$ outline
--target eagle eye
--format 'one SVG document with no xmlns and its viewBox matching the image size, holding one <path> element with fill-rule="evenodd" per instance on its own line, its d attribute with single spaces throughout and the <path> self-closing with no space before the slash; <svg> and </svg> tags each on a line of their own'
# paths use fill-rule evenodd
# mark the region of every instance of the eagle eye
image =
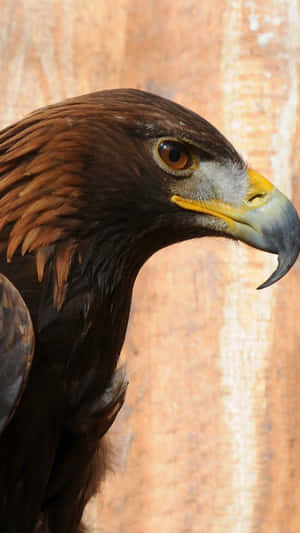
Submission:
<svg viewBox="0 0 300 533">
<path fill-rule="evenodd" d="M 189 147 L 186 143 L 172 139 L 160 139 L 156 146 L 156 158 L 159 165 L 165 170 L 172 173 L 180 175 L 187 173 L 181 171 L 189 171 L 195 169 L 195 160 Z"/>
</svg>

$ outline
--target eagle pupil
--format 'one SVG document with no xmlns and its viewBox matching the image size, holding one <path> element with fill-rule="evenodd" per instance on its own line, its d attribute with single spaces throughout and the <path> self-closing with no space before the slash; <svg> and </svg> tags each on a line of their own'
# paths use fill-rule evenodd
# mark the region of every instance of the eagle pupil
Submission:
<svg viewBox="0 0 300 533">
<path fill-rule="evenodd" d="M 171 162 L 175 162 L 174 163 L 179 161 L 181 156 L 181 152 L 179 148 L 175 147 L 174 147 L 170 150 L 169 154 L 169 158 Z"/>
</svg>

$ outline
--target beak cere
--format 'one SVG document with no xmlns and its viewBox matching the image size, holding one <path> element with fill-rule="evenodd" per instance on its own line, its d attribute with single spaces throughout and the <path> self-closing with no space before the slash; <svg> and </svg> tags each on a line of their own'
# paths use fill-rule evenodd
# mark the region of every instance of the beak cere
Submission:
<svg viewBox="0 0 300 533">
<path fill-rule="evenodd" d="M 248 169 L 248 189 L 242 201 L 241 205 L 237 207 L 216 199 L 206 201 L 184 198 L 177 195 L 172 196 L 171 201 L 180 207 L 216 217 L 222 219 L 226 224 L 225 233 L 254 247 L 278 255 L 278 265 L 276 271 L 262 284 L 257 288 L 261 289 L 271 285 L 285 275 L 297 259 L 300 249 L 300 221 L 297 213 L 291 202 L 265 178 L 252 169 Z"/>
</svg>

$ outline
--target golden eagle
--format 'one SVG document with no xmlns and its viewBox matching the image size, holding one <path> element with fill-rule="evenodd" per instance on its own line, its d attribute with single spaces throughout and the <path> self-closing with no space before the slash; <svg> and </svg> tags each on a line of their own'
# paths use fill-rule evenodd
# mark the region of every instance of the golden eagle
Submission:
<svg viewBox="0 0 300 533">
<path fill-rule="evenodd" d="M 198 237 L 221 235 L 243 241 L 255 247 L 279 255 L 278 269 L 261 287 L 269 285 L 284 275 L 297 259 L 300 242 L 300 223 L 294 207 L 270 182 L 248 167 L 230 143 L 208 122 L 193 112 L 163 98 L 137 90 L 112 90 L 81 96 L 38 110 L 0 133 L 0 432 L 0 531 L 4 533 L 80 533 L 82 513 L 105 468 L 105 452 L 102 438 L 114 420 L 123 402 L 127 384 L 125 373 L 117 365 L 126 330 L 134 281 L 141 266 L 156 251 L 175 242 Z"/>
</svg>

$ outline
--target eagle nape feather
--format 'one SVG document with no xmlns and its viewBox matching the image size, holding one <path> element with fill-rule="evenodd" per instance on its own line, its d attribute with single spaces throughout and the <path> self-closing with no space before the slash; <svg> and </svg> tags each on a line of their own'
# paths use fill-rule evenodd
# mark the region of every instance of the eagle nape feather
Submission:
<svg viewBox="0 0 300 533">
<path fill-rule="evenodd" d="M 212 125 L 196 114 L 164 98 L 137 90 L 110 90 L 73 98 L 37 111 L 0 132 L 0 355 L 0 531 L 7 533 L 76 533 L 82 532 L 82 512 L 104 475 L 106 455 L 104 437 L 123 404 L 127 386 L 126 371 L 117 366 L 126 331 L 134 282 L 141 266 L 156 251 L 175 242 L 203 236 L 226 236 L 278 255 L 278 268 L 261 287 L 274 283 L 289 270 L 297 258 L 300 246 L 300 223 L 295 208 L 268 180 L 247 166 L 235 149 Z"/>
</svg>

